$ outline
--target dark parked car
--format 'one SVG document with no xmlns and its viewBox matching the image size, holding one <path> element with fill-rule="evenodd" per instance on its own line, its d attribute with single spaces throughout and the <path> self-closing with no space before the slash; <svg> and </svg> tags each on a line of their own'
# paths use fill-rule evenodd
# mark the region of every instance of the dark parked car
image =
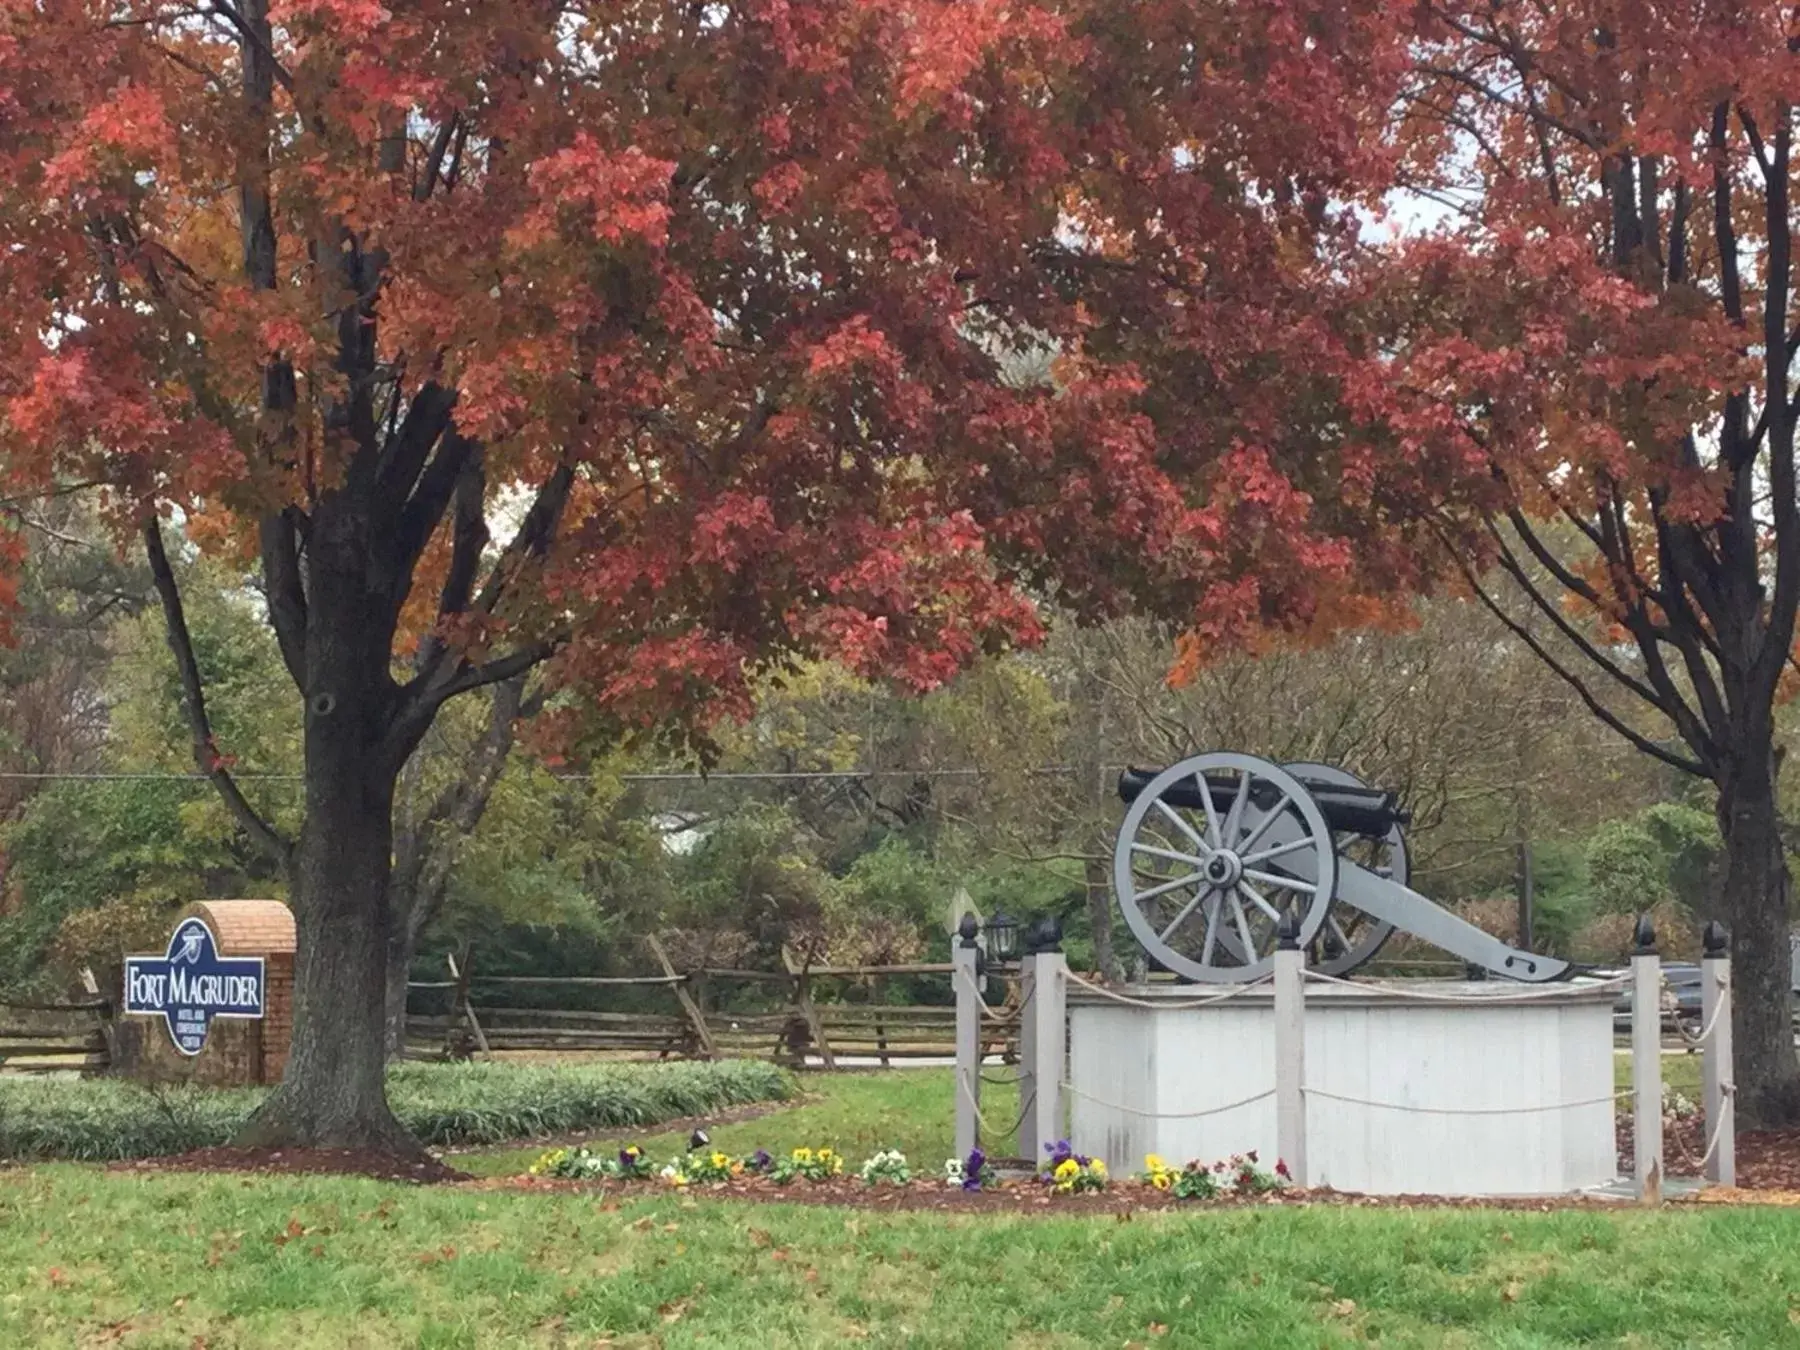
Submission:
<svg viewBox="0 0 1800 1350">
<path fill-rule="evenodd" d="M 1685 1024 L 1697 1025 L 1701 1016 L 1701 968 L 1697 963 L 1669 962 L 1662 965 L 1662 974 L 1665 984 L 1664 1013 L 1676 1012 Z M 1615 1004 L 1615 1022 L 1628 1025 L 1632 1010 L 1632 991 L 1628 985 L 1621 993 Z"/>
</svg>

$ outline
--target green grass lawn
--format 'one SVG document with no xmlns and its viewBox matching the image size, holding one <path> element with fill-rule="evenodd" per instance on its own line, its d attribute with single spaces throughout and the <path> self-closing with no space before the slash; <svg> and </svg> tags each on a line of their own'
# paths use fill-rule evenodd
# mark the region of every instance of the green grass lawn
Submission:
<svg viewBox="0 0 1800 1350">
<path fill-rule="evenodd" d="M 751 1120 L 709 1129 L 714 1145 L 734 1155 L 748 1154 L 759 1147 L 779 1150 L 802 1146 L 831 1146 L 855 1164 L 882 1148 L 899 1148 L 917 1168 L 939 1169 L 953 1151 L 954 1080 L 950 1069 L 930 1069 L 802 1075 L 803 1102 Z M 456 1154 L 451 1160 L 459 1169 L 483 1176 L 517 1175 L 545 1150 L 542 1145 Z M 1017 1124 L 1018 1090 L 1010 1083 L 989 1082 L 982 1087 L 982 1113 L 998 1130 Z M 630 1136 L 660 1160 L 684 1150 L 688 1135 L 685 1131 Z M 983 1071 L 992 1079 L 1008 1079 L 1014 1070 L 993 1066 Z"/>
<path fill-rule="evenodd" d="M 1402 1347 L 1800 1347 L 1800 1210 L 1717 1208 L 1559 1212 L 1315 1208 L 1197 1209 L 1116 1217 L 902 1213 L 731 1201 L 646 1187 L 616 1194 L 407 1187 L 357 1179 L 118 1173 L 79 1163 L 0 1169 L 0 1347 L 381 1347 L 769 1346 L 1068 1347 L 1108 1346 L 1305 1347 L 1373 1343 Z M 944 1070 L 808 1077 L 804 1103 L 712 1132 L 729 1152 L 829 1143 L 856 1161 L 879 1146 L 900 1146 L 923 1170 L 949 1153 L 950 1077 Z M 492 1174 L 520 1171 L 533 1149 L 458 1155 L 458 1164 Z M 991 1116 L 1012 1119 L 1011 1091 L 990 1087 Z M 656 1154 L 676 1151 L 680 1136 L 645 1137 Z"/>
<path fill-rule="evenodd" d="M 1701 1100 L 1701 1056 L 1697 1054 L 1666 1055 L 1662 1057 L 1662 1071 L 1665 1087 L 1675 1090 L 1696 1103 Z M 1615 1053 L 1614 1059 L 1616 1091 L 1631 1087 L 1631 1057 L 1629 1053 Z"/>
</svg>

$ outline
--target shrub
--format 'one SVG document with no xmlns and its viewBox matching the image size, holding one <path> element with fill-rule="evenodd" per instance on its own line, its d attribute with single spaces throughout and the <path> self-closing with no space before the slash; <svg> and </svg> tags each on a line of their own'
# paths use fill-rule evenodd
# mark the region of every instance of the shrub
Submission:
<svg viewBox="0 0 1800 1350">
<path fill-rule="evenodd" d="M 714 1063 L 584 1066 L 496 1064 L 404 1064 L 389 1071 L 389 1097 L 397 1116 L 420 1140 L 433 1145 L 490 1144 L 581 1130 L 647 1126 L 676 1117 L 703 1115 L 736 1105 L 792 1097 L 797 1090 L 794 1078 L 777 1067 L 757 1060 Z M 78 1081 L 17 1078 L 0 1080 L 0 1158 L 116 1160 L 164 1155 L 229 1143 L 266 1090 L 152 1086 L 111 1079 Z"/>
</svg>

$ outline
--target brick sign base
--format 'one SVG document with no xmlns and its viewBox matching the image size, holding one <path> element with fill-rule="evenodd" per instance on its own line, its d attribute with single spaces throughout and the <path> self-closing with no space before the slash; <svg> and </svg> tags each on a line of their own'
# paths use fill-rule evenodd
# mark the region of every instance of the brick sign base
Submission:
<svg viewBox="0 0 1800 1350">
<path fill-rule="evenodd" d="M 217 1087 L 279 1083 L 286 1063 L 291 1036 L 296 931 L 292 914 L 280 900 L 208 900 L 188 906 L 177 918 L 200 917 L 211 927 L 221 956 L 261 956 L 265 962 L 264 1017 L 259 1020 L 215 1019 L 198 1056 L 183 1055 L 171 1042 L 162 1017 L 122 1016 L 115 1025 L 114 1072 L 143 1081 L 198 1083 Z"/>
</svg>

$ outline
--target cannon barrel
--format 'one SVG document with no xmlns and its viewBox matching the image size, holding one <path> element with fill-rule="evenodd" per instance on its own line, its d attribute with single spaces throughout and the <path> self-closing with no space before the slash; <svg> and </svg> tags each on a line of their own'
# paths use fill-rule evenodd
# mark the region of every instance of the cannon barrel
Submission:
<svg viewBox="0 0 1800 1350">
<path fill-rule="evenodd" d="M 1396 824 L 1409 824 L 1411 814 L 1402 809 L 1395 794 L 1381 789 L 1344 786 L 1298 777 L 1311 794 L 1332 831 L 1378 838 L 1386 835 Z M 1236 777 L 1207 775 L 1207 783 L 1215 810 L 1224 813 L 1235 799 L 1239 781 Z M 1159 771 L 1128 769 L 1119 776 L 1118 789 L 1122 801 L 1132 803 Z M 1173 785 L 1161 795 L 1172 805 L 1198 811 L 1205 806 L 1197 786 L 1188 780 Z M 1252 802 L 1265 811 L 1274 807 L 1277 799 L 1272 793 L 1267 801 L 1260 800 L 1253 789 Z"/>
</svg>

